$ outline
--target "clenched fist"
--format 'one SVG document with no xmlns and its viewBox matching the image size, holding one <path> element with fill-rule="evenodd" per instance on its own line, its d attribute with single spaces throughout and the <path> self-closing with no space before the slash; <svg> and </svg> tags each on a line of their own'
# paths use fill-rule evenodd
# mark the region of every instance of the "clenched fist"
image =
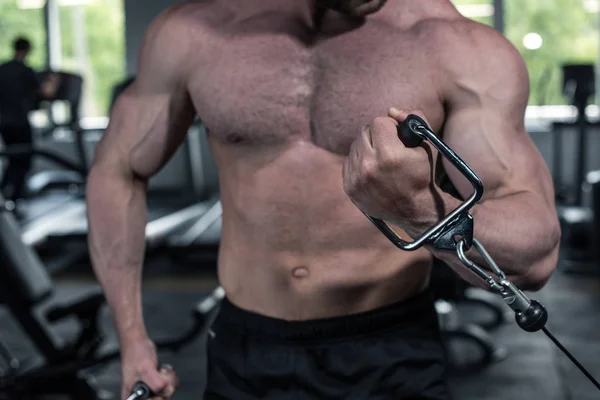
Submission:
<svg viewBox="0 0 600 400">
<path fill-rule="evenodd" d="M 156 396 L 151 400 L 167 400 L 171 398 L 179 384 L 179 381 L 171 366 L 165 365 L 159 367 L 155 346 L 148 338 L 146 338 L 122 345 L 122 388 L 121 399 L 125 400 L 129 397 L 136 382 L 141 381 L 145 383 Z"/>
<path fill-rule="evenodd" d="M 444 199 L 446 195 L 435 185 L 434 175 L 437 150 L 426 142 L 417 147 L 411 148 L 405 146 L 398 136 L 397 126 L 404 121 L 409 114 L 416 114 L 426 120 L 422 113 L 418 111 L 405 112 L 392 108 L 386 117 L 375 118 L 371 124 L 363 127 L 357 140 L 352 144 L 349 154 L 344 163 L 343 172 L 344 190 L 356 206 L 367 215 L 394 223 L 402 228 L 411 236 L 419 235 L 427 228 L 433 225 L 445 215 Z"/>
</svg>

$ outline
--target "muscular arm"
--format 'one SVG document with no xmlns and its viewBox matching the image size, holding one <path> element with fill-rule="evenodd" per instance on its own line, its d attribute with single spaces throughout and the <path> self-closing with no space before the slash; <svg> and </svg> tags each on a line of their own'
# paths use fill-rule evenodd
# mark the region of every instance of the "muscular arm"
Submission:
<svg viewBox="0 0 600 400">
<path fill-rule="evenodd" d="M 515 49 L 498 34 L 490 29 L 479 26 L 471 26 L 471 32 L 462 32 L 459 49 L 454 49 L 454 54 L 444 54 L 448 85 L 444 95 L 447 106 L 447 119 L 443 133 L 445 142 L 459 154 L 483 180 L 485 190 L 483 199 L 472 211 L 475 223 L 475 235 L 484 245 L 499 265 L 518 286 L 527 289 L 536 289 L 542 286 L 557 264 L 560 230 L 554 203 L 553 185 L 548 168 L 525 129 L 524 115 L 529 93 L 527 70 L 522 59 Z M 464 198 L 472 194 L 472 187 L 455 168 L 445 161 L 444 166 L 451 180 Z M 433 250 L 434 254 L 457 270 L 462 276 L 473 282 L 473 278 L 462 266 L 455 255 Z M 468 253 L 475 262 L 485 265 L 475 252 Z"/>
<path fill-rule="evenodd" d="M 145 245 L 145 228 L 147 220 L 146 191 L 147 180 L 165 164 L 183 140 L 194 117 L 194 111 L 186 89 L 185 50 L 180 27 L 176 22 L 174 12 L 166 12 L 155 21 L 148 31 L 140 52 L 136 82 L 120 96 L 111 114 L 110 123 L 96 151 L 95 161 L 88 178 L 87 194 L 89 229 L 89 245 L 93 266 L 97 276 L 106 293 L 107 300 L 112 310 L 121 343 L 137 339 L 146 335 L 142 316 L 141 297 L 141 276 Z"/>
</svg>

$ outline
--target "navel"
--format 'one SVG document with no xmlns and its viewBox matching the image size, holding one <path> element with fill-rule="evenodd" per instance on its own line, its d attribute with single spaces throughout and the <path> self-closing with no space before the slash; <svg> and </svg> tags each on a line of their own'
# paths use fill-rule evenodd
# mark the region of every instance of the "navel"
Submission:
<svg viewBox="0 0 600 400">
<path fill-rule="evenodd" d="M 244 142 L 244 137 L 241 135 L 237 133 L 230 133 L 226 135 L 226 141 L 231 144 L 237 144 L 242 142 L 243 140 Z"/>
<path fill-rule="evenodd" d="M 292 270 L 292 275 L 294 278 L 301 279 L 308 277 L 309 273 L 309 271 L 307 267 L 301 266 L 302 267 L 297 267 Z"/>
</svg>

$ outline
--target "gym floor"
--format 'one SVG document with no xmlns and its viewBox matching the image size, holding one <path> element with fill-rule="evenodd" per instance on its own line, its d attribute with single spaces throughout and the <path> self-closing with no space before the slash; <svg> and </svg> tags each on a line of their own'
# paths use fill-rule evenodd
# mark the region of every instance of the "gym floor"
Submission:
<svg viewBox="0 0 600 400">
<path fill-rule="evenodd" d="M 550 400 L 579 400 L 598 399 L 599 392 L 542 333 L 527 333 L 522 331 L 510 320 L 494 331 L 493 336 L 509 353 L 505 359 L 483 369 L 466 373 L 452 373 L 451 387 L 456 400 L 480 399 L 525 400 L 539 399 Z M 596 377 L 600 376 L 600 300 L 600 278 L 566 275 L 557 270 L 547 286 L 540 292 L 530 295 L 547 307 L 550 317 L 548 327 Z M 190 310 L 199 300 L 216 286 L 216 277 L 211 273 L 199 274 L 196 270 L 176 274 L 164 267 L 147 271 L 145 284 L 144 305 L 148 328 L 151 335 L 154 339 L 177 336 L 190 327 L 192 323 Z M 181 386 L 174 400 L 198 400 L 202 391 L 205 368 L 203 338 L 199 338 L 194 343 L 178 354 L 161 353 L 161 361 L 175 366 L 181 380 Z M 91 274 L 69 275 L 56 277 L 57 285 L 56 300 L 74 298 L 96 285 Z M 0 335 L 19 358 L 29 356 L 32 350 L 29 344 L 24 342 L 17 327 L 0 308 Z M 118 394 L 119 382 L 119 363 L 115 362 L 94 373 L 98 387 Z M 114 344 L 115 340 L 109 316 L 104 314 L 104 328 L 110 343 Z M 73 329 L 68 321 L 55 328 L 60 337 L 69 337 Z"/>
</svg>

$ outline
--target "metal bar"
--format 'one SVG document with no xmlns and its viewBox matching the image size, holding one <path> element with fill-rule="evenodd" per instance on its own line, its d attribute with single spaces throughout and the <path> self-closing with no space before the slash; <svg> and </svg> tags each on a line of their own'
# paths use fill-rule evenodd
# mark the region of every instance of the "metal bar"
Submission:
<svg viewBox="0 0 600 400">
<path fill-rule="evenodd" d="M 146 239 L 149 246 L 153 246 L 158 244 L 164 240 L 166 236 L 181 228 L 183 225 L 192 220 L 200 217 L 206 213 L 207 205 L 204 203 L 199 203 L 162 217 L 147 224 L 146 229 Z"/>
<path fill-rule="evenodd" d="M 421 247 L 427 242 L 441 234 L 444 230 L 472 208 L 481 198 L 483 194 L 483 183 L 471 168 L 450 148 L 441 140 L 437 137 L 433 131 L 426 126 L 419 117 L 409 115 L 403 124 L 408 124 L 409 130 L 424 140 L 428 140 L 447 160 L 451 162 L 471 184 L 474 190 L 470 197 L 453 211 L 427 230 L 412 242 L 408 242 L 395 233 L 383 220 L 375 218 L 365 214 L 368 219 L 395 245 L 405 251 L 412 251 Z"/>
<path fill-rule="evenodd" d="M 24 229 L 21 238 L 25 245 L 36 247 L 47 239 L 49 235 L 55 232 L 73 224 L 74 222 L 85 218 L 85 202 L 81 201 L 75 203 L 63 205 L 61 211 L 52 214 L 46 217 L 39 218 L 34 221 L 29 228 Z"/>
<path fill-rule="evenodd" d="M 199 237 L 222 216 L 222 206 L 220 201 L 218 201 L 195 222 L 188 230 L 175 240 L 173 242 L 182 247 L 186 247 L 191 246 L 198 237 Z"/>
<path fill-rule="evenodd" d="M 40 149 L 28 144 L 20 144 L 18 145 L 12 145 L 8 146 L 1 151 L 0 152 L 0 158 L 4 157 L 7 158 L 23 155 L 39 156 L 47 159 L 58 165 L 75 172 L 79 174 L 84 178 L 87 174 L 86 169 L 58 155 L 46 150 Z"/>
</svg>

